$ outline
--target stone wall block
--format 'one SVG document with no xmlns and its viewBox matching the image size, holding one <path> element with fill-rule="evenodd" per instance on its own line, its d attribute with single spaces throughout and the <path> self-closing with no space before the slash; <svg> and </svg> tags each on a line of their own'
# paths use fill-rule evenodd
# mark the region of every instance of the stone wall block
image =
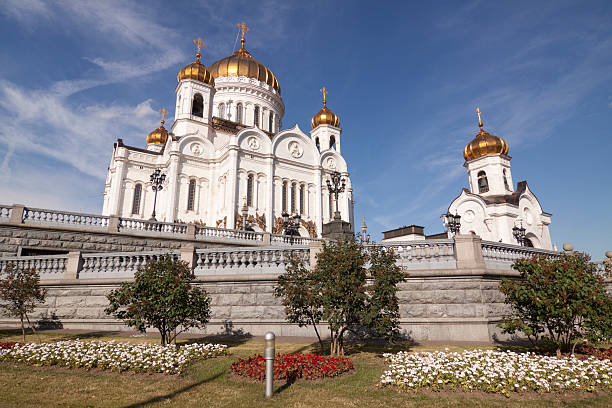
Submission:
<svg viewBox="0 0 612 408">
<path fill-rule="evenodd" d="M 409 302 L 417 304 L 428 304 L 437 303 L 436 291 L 416 291 L 408 293 L 410 294 Z"/>
<path fill-rule="evenodd" d="M 260 319 L 264 317 L 264 306 L 231 306 L 231 319 Z"/>
<path fill-rule="evenodd" d="M 71 319 L 75 317 L 77 308 L 57 307 L 57 308 L 48 310 L 50 313 L 54 314 L 57 318 L 62 319 L 62 318 L 67 319 Z"/>
<path fill-rule="evenodd" d="M 211 319 L 225 319 L 230 317 L 231 311 L 231 307 L 229 306 L 213 306 L 215 307 L 211 307 Z"/>
<path fill-rule="evenodd" d="M 450 304 L 446 306 L 447 313 L 449 317 L 476 317 L 476 311 L 474 305 L 462 304 Z"/>
<path fill-rule="evenodd" d="M 285 320 L 286 316 L 284 311 L 284 307 L 280 306 L 268 306 L 264 308 L 264 317 L 268 319 L 281 320 Z"/>
<path fill-rule="evenodd" d="M 482 300 L 482 291 L 478 289 L 479 290 L 475 290 L 474 289 L 470 290 L 466 290 L 464 291 L 465 295 L 465 302 L 468 303 L 480 303 Z"/>
<path fill-rule="evenodd" d="M 108 299 L 104 296 L 89 296 L 84 299 L 86 299 L 85 304 L 87 306 L 106 306 L 110 305 Z"/>
<path fill-rule="evenodd" d="M 85 304 L 85 302 L 86 298 L 81 296 L 67 296 L 63 297 L 58 297 L 56 300 L 56 307 L 75 306 L 81 306 Z"/>
<path fill-rule="evenodd" d="M 447 317 L 446 305 L 429 305 L 425 306 L 425 313 L 424 317 Z"/>
<path fill-rule="evenodd" d="M 426 306 L 422 305 L 402 304 L 399 306 L 400 318 L 411 317 L 424 317 L 426 314 Z"/>
<path fill-rule="evenodd" d="M 504 303 L 505 299 L 505 295 L 501 292 L 498 290 L 483 290 L 482 293 L 483 302 L 488 303 Z"/>
<path fill-rule="evenodd" d="M 249 294 L 255 291 L 253 289 L 250 284 L 233 284 L 230 289 L 231 293 L 240 294 Z"/>
<path fill-rule="evenodd" d="M 257 301 L 257 295 L 255 294 L 243 294 L 241 298 L 240 299 L 240 303 L 236 303 L 248 306 L 260 305 Z"/>
<path fill-rule="evenodd" d="M 28 236 L 27 231 L 23 230 L 17 230 L 13 232 L 12 236 L 16 238 L 25 238 Z"/>
<path fill-rule="evenodd" d="M 218 306 L 231 305 L 241 305 L 243 295 L 237 294 L 224 294 L 226 295 L 218 296 L 216 302 L 211 304 L 213 304 Z"/>
<path fill-rule="evenodd" d="M 259 305 L 266 306 L 270 306 L 279 305 L 281 301 L 279 298 L 275 297 L 273 293 L 259 293 L 257 294 L 256 295 L 256 304 Z"/>
</svg>

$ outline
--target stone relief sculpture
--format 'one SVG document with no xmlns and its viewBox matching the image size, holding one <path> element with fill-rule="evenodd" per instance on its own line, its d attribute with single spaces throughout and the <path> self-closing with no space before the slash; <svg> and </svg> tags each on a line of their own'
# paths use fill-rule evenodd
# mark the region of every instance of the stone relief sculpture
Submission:
<svg viewBox="0 0 612 408">
<path fill-rule="evenodd" d="M 315 223 L 313 221 L 309 221 L 301 220 L 301 224 L 308 232 L 310 237 L 313 238 L 317 238 L 317 232 Z"/>
<path fill-rule="evenodd" d="M 253 151 L 259 150 L 260 146 L 260 143 L 257 137 L 253 136 L 252 136 L 248 138 L 247 143 L 247 144 L 251 150 L 255 150 Z"/>
<path fill-rule="evenodd" d="M 216 225 L 217 229 L 218 227 L 219 229 L 222 224 L 222 228 L 228 228 L 226 227 L 227 223 L 227 216 L 223 217 L 225 218 L 216 221 Z"/>
<path fill-rule="evenodd" d="M 292 141 L 288 144 L 288 148 L 290 155 L 294 158 L 300 158 L 303 154 L 303 150 L 299 143 L 296 141 Z"/>
</svg>

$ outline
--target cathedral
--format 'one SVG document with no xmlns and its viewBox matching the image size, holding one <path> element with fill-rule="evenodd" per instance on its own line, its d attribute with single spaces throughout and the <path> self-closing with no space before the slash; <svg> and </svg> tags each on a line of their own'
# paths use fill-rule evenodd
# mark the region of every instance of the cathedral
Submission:
<svg viewBox="0 0 612 408">
<path fill-rule="evenodd" d="M 342 220 L 353 225 L 353 196 L 347 165 L 341 153 L 341 130 L 338 116 L 327 107 L 326 88 L 321 89 L 324 104 L 311 121 L 312 128 L 307 136 L 297 125 L 290 129 L 282 129 L 282 120 L 285 109 L 278 80 L 271 70 L 253 57 L 245 47 L 245 32 L 250 29 L 242 23 L 241 47 L 231 55 L 205 67 L 201 60 L 201 39 L 195 41 L 197 48 L 195 61 L 179 70 L 177 79 L 174 122 L 169 130 L 164 127 L 166 110 L 162 109 L 161 125 L 147 136 L 145 148 L 124 145 L 122 138 L 115 142 L 105 184 L 103 214 L 136 219 L 150 219 L 153 215 L 158 221 L 191 223 L 222 228 L 239 228 L 247 223 L 254 231 L 283 233 L 283 214 L 288 214 L 299 220 L 299 235 L 307 237 L 321 237 L 322 226 L 333 219 L 336 204 Z M 346 185 L 336 202 L 327 184 L 333 174 L 339 174 Z M 155 171 L 164 183 L 156 183 L 152 175 Z"/>
</svg>

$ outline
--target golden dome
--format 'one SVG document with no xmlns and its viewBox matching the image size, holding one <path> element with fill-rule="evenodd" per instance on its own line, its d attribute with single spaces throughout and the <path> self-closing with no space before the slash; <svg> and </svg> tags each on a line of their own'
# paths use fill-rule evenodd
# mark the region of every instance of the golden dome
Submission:
<svg viewBox="0 0 612 408">
<path fill-rule="evenodd" d="M 319 112 L 311 118 L 311 125 L 313 129 L 320 125 L 325 124 L 337 127 L 339 127 L 339 117 L 330 110 L 326 105 L 326 96 L 328 92 L 324 86 L 320 91 L 322 92 L 323 96 L 323 106 Z"/>
<path fill-rule="evenodd" d="M 162 115 L 161 125 L 150 133 L 149 134 L 146 139 L 147 144 L 152 143 L 160 144 L 164 146 L 169 136 L 169 132 L 163 126 L 165 122 L 164 117 L 167 112 L 164 107 L 161 111 Z"/>
<path fill-rule="evenodd" d="M 201 55 L 200 52 L 201 45 L 206 45 L 202 42 L 200 37 L 198 40 L 194 40 L 197 46 L 196 61 L 186 66 L 180 70 L 177 76 L 177 82 L 186 79 L 190 79 L 206 83 L 212 86 L 215 86 L 214 79 L 209 70 L 200 62 Z"/>
<path fill-rule="evenodd" d="M 256 79 L 267 84 L 272 87 L 280 94 L 281 92 L 278 80 L 271 70 L 263 64 L 255 59 L 244 47 L 245 39 L 241 38 L 241 48 L 232 55 L 215 62 L 208 68 L 215 78 L 227 76 L 243 76 Z"/>
<path fill-rule="evenodd" d="M 480 118 L 480 112 L 477 107 L 477 111 L 479 118 L 479 124 L 480 130 L 473 140 L 468 143 L 464 149 L 463 155 L 466 161 L 470 161 L 479 158 L 488 154 L 501 154 L 508 155 L 509 147 L 507 143 L 504 139 L 494 135 L 492 135 L 483 130 L 483 124 Z"/>
</svg>

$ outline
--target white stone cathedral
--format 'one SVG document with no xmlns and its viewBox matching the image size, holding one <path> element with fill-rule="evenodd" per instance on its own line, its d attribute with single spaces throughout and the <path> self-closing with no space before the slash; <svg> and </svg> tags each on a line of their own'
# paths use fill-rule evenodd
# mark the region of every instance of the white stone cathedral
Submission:
<svg viewBox="0 0 612 408">
<path fill-rule="evenodd" d="M 483 130 L 483 124 L 480 118 L 480 112 L 477 108 L 480 129 L 475 138 L 466 145 L 463 154 L 467 170 L 470 189 L 464 188 L 461 193 L 448 207 L 448 213 L 460 215 L 460 233 L 465 234 L 474 233 L 484 240 L 516 244 L 517 241 L 513 234 L 513 227 L 525 229 L 525 245 L 545 249 L 553 249 L 549 229 L 551 214 L 544 212 L 538 200 L 528 186 L 526 181 L 520 181 L 515 191 L 511 173 L 510 162 L 511 158 L 508 154 L 509 148 L 506 141 Z"/>
<path fill-rule="evenodd" d="M 244 34 L 246 27 L 242 25 L 241 49 L 207 67 L 200 61 L 201 40 L 197 41 L 196 61 L 180 70 L 177 77 L 175 113 L 171 131 L 165 130 L 163 116 L 161 126 L 148 135 L 146 148 L 127 146 L 120 139 L 115 143 L 105 185 L 103 214 L 138 219 L 150 219 L 154 209 L 154 195 L 151 174 L 158 168 L 166 176 L 163 187 L 157 194 L 155 210 L 157 220 L 167 222 L 188 222 L 220 228 L 236 228 L 241 225 L 243 208 L 246 203 L 249 223 L 257 231 L 282 233 L 282 213 L 301 215 L 299 232 L 301 236 L 320 237 L 323 224 L 332 220 L 335 205 L 325 183 L 332 172 L 340 172 L 347 185 L 337 200 L 342 219 L 353 225 L 353 196 L 347 165 L 341 154 L 341 131 L 338 117 L 326 107 L 326 91 L 323 87 L 323 107 L 311 120 L 312 129 L 308 136 L 296 126 L 290 129 L 281 130 L 284 107 L 278 80 L 271 70 L 254 58 L 245 48 Z"/>
</svg>

